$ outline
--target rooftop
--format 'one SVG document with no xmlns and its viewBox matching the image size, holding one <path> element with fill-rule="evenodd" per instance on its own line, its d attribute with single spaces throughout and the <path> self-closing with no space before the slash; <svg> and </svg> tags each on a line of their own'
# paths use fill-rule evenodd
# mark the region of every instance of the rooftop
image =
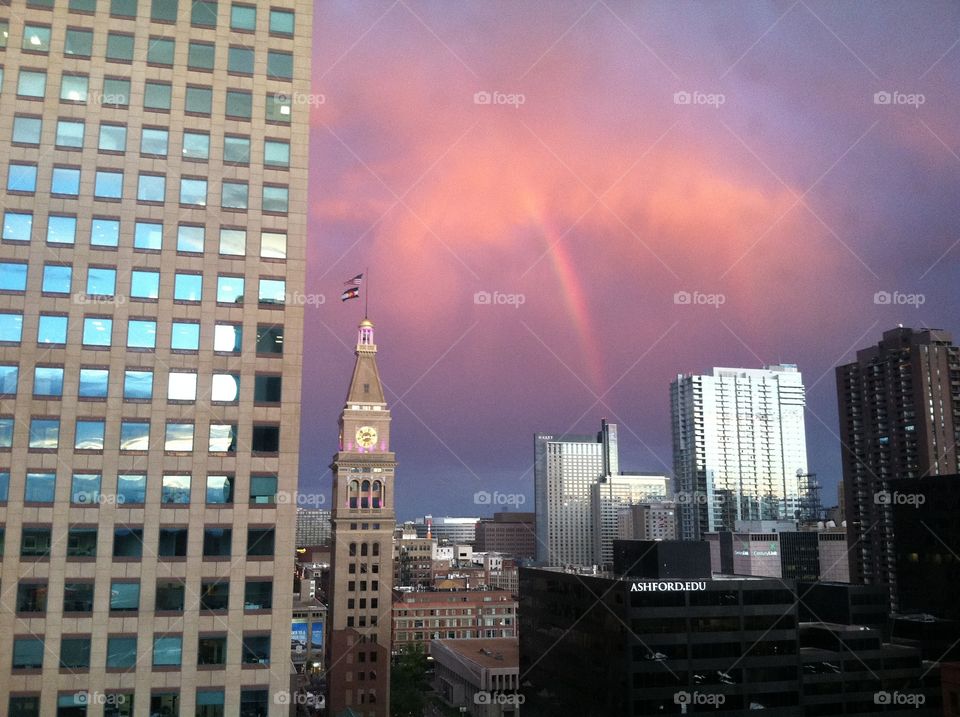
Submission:
<svg viewBox="0 0 960 717">
<path fill-rule="evenodd" d="M 517 638 L 486 638 L 484 639 L 451 639 L 433 640 L 434 645 L 439 644 L 456 654 L 460 659 L 473 663 L 482 668 L 492 669 L 519 666 L 519 643 Z"/>
</svg>

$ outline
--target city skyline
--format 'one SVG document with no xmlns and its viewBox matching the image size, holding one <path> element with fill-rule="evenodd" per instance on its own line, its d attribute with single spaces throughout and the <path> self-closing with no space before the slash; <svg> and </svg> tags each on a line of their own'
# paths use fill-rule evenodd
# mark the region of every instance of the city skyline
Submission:
<svg viewBox="0 0 960 717">
<path fill-rule="evenodd" d="M 833 369 L 898 324 L 956 331 L 958 210 L 949 193 L 960 170 L 957 130 L 949 118 L 960 109 L 960 52 L 954 46 L 958 7 L 933 2 L 922 16 L 896 4 L 866 18 L 831 2 L 753 4 L 747 12 L 669 4 L 559 3 L 549 17 L 525 3 L 444 10 L 432 3 L 322 6 L 314 50 L 310 227 L 306 289 L 327 299 L 305 308 L 306 348 L 325 380 L 304 382 L 301 489 L 330 495 L 325 449 L 337 439 L 326 418 L 339 403 L 360 302 L 336 302 L 345 279 L 367 269 L 370 313 L 382 337 L 396 440 L 405 446 L 398 479 L 398 516 L 477 514 L 472 495 L 479 490 L 524 494 L 528 510 L 533 500 L 531 441 L 535 432 L 589 433 L 603 416 L 618 424 L 624 470 L 672 471 L 668 385 L 677 373 L 703 373 L 714 367 L 795 363 L 806 379 L 809 468 L 823 483 L 823 505 L 834 505 L 841 469 Z M 476 292 L 490 292 L 491 304 L 474 303 Z"/>
</svg>

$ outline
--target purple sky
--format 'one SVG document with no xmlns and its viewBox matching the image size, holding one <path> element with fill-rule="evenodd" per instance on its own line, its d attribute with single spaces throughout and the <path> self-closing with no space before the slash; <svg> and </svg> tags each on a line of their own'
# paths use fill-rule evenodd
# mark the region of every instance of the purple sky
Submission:
<svg viewBox="0 0 960 717">
<path fill-rule="evenodd" d="M 300 488 L 329 497 L 330 471 L 362 303 L 338 301 L 344 279 L 369 268 L 370 314 L 376 325 L 379 363 L 393 413 L 393 448 L 398 454 L 397 516 L 487 513 L 472 501 L 476 490 L 523 494 L 532 510 L 533 432 L 594 432 L 604 416 L 620 425 L 621 467 L 630 470 L 670 470 L 669 383 L 677 373 L 782 362 L 798 363 L 808 389 L 808 462 L 824 484 L 824 504 L 833 505 L 840 470 L 833 369 L 894 325 L 945 327 L 960 338 L 958 271 L 960 243 L 960 5 L 954 2 L 901 3 L 794 2 L 423 2 L 388 2 L 317 2 L 314 32 L 308 291 L 325 295 L 325 304 L 307 307 Z M 521 306 L 475 304 L 477 291 L 523 296 Z M 676 292 L 699 292 L 701 305 L 675 304 Z M 875 304 L 877 291 L 898 292 L 899 304 Z"/>
</svg>

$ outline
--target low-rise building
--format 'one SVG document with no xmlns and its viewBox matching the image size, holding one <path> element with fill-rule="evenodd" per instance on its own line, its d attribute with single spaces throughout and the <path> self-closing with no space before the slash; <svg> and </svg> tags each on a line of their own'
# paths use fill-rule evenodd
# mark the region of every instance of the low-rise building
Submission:
<svg viewBox="0 0 960 717">
<path fill-rule="evenodd" d="M 431 653 L 435 667 L 434 688 L 446 704 L 474 717 L 519 717 L 520 708 L 525 698 L 519 691 L 519 641 L 515 638 L 502 638 L 466 640 L 434 640 Z"/>
<path fill-rule="evenodd" d="M 458 589 L 403 592 L 394 590 L 393 603 L 393 649 L 395 653 L 404 647 L 421 644 L 427 654 L 431 652 L 431 640 L 448 639 L 504 638 L 517 637 L 516 615 L 517 611 L 517 601 L 511 593 L 505 590 L 468 590 Z"/>
<path fill-rule="evenodd" d="M 535 512 L 496 512 L 492 519 L 488 518 L 482 519 L 477 523 L 475 533 L 475 550 L 482 552 L 497 552 L 521 560 L 533 560 L 536 555 L 536 537 Z"/>
</svg>

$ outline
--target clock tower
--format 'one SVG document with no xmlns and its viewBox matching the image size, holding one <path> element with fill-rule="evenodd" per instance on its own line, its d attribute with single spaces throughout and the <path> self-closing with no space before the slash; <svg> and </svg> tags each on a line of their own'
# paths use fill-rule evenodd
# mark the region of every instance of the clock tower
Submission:
<svg viewBox="0 0 960 717">
<path fill-rule="evenodd" d="M 339 449 L 333 459 L 331 580 L 328 598 L 330 634 L 328 642 L 328 670 L 329 714 L 336 716 L 348 708 L 358 717 L 390 717 L 390 685 L 393 537 L 395 522 L 393 489 L 394 485 L 395 455 L 390 450 L 390 417 L 378 371 L 372 323 L 365 317 L 359 325 L 355 365 L 345 404 L 339 419 Z"/>
</svg>

